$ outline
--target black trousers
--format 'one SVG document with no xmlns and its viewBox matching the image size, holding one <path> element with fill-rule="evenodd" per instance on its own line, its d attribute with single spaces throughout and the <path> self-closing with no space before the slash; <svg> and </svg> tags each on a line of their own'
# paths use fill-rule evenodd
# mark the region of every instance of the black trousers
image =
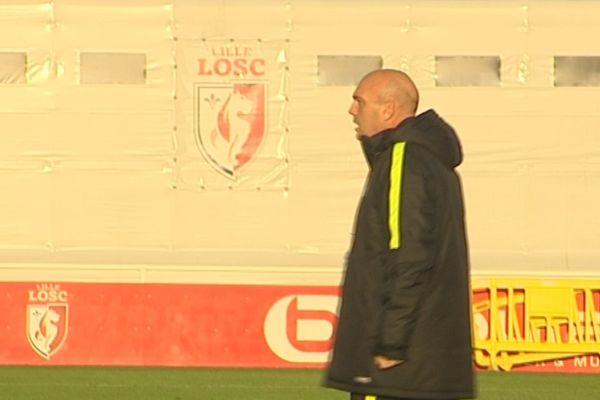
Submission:
<svg viewBox="0 0 600 400">
<path fill-rule="evenodd" d="M 349 400 L 411 400 L 409 399 L 405 399 L 386 397 L 372 395 L 352 394 L 351 395 L 351 399 Z"/>
<path fill-rule="evenodd" d="M 385 397 L 372 395 L 352 394 L 350 400 L 419 400 L 417 399 L 400 398 L 392 397 Z"/>
</svg>

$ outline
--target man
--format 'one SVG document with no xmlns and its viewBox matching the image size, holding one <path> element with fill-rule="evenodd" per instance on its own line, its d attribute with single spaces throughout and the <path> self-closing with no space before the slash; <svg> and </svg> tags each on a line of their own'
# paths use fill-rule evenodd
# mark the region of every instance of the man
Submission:
<svg viewBox="0 0 600 400">
<path fill-rule="evenodd" d="M 326 378 L 326 386 L 350 392 L 352 400 L 425 399 L 451 399 L 474 398 L 474 390 L 471 340 L 469 271 L 460 180 L 454 170 L 462 161 L 461 147 L 454 130 L 431 109 L 415 117 L 420 96 L 412 80 L 403 72 L 392 70 L 378 70 L 364 77 L 355 91 L 349 112 L 357 126 L 356 131 L 370 168 L 363 196 L 357 213 L 353 242 L 347 261 L 340 314 L 332 360 Z"/>
</svg>

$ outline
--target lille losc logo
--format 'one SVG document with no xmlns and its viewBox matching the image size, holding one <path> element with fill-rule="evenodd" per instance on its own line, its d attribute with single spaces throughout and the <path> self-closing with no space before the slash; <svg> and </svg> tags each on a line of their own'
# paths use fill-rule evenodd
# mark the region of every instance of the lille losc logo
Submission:
<svg viewBox="0 0 600 400">
<path fill-rule="evenodd" d="M 332 346 L 337 318 L 336 313 L 339 297 L 335 295 L 291 295 L 280 299 L 274 303 L 267 314 L 264 324 L 265 339 L 271 350 L 280 358 L 291 363 L 324 363 L 328 361 L 328 357 Z"/>
</svg>

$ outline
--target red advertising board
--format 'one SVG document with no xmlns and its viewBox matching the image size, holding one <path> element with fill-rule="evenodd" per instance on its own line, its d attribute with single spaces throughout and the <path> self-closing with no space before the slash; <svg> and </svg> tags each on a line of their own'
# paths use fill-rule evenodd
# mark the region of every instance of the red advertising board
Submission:
<svg viewBox="0 0 600 400">
<path fill-rule="evenodd" d="M 1 283 L 0 310 L 4 318 L 0 328 L 3 345 L 0 349 L 0 362 L 4 365 L 74 365 L 295 368 L 322 368 L 327 362 L 334 335 L 339 292 L 338 287 L 308 287 L 274 286 L 142 284 L 50 283 Z M 600 358 L 597 354 L 582 354 L 567 359 L 516 366 L 513 371 L 600 373 Z"/>
<path fill-rule="evenodd" d="M 330 348 L 336 317 L 338 288 L 332 287 L 292 287 L 132 284 L 32 283 L 2 283 L 1 287 L 2 299 L 0 306 L 4 321 L 0 328 L 3 345 L 0 349 L 0 363 L 7 365 L 130 365 L 241 367 L 313 367 L 323 365 Z"/>
</svg>

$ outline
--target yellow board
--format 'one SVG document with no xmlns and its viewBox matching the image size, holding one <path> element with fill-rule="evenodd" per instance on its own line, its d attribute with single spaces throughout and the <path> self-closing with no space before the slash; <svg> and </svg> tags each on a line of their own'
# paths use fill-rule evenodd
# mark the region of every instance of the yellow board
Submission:
<svg viewBox="0 0 600 400">
<path fill-rule="evenodd" d="M 600 280 L 586 279 L 502 277 L 503 278 L 473 278 L 473 323 L 475 363 L 481 368 L 497 370 L 508 370 L 520 365 L 566 358 L 593 353 L 600 354 Z"/>
</svg>

